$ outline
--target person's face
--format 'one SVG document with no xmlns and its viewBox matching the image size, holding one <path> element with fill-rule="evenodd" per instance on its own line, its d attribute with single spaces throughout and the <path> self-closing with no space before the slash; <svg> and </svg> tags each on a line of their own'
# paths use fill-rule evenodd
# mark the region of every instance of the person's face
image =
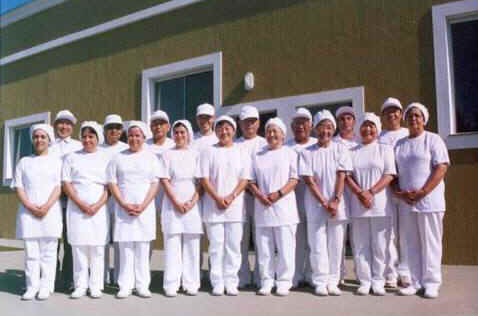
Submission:
<svg viewBox="0 0 478 316">
<path fill-rule="evenodd" d="M 197 123 L 199 127 L 201 134 L 205 134 L 212 130 L 213 125 L 214 121 L 214 116 L 204 115 L 198 115 L 196 118 Z"/>
<path fill-rule="evenodd" d="M 248 119 L 240 120 L 239 124 L 243 135 L 246 139 L 252 138 L 256 136 L 260 125 L 260 121 L 256 118 L 246 118 Z"/>
<path fill-rule="evenodd" d="M 229 122 L 223 121 L 218 123 L 215 129 L 216 135 L 217 136 L 219 140 L 219 144 L 222 146 L 228 146 L 232 144 L 235 133 L 235 131 L 233 127 Z"/>
<path fill-rule="evenodd" d="M 362 139 L 362 143 L 367 144 L 371 143 L 372 142 L 376 139 L 377 135 L 377 129 L 374 123 L 373 123 L 369 121 L 365 121 L 361 126 L 360 128 L 360 132 Z"/>
<path fill-rule="evenodd" d="M 35 152 L 39 155 L 48 149 L 49 142 L 49 138 L 47 133 L 44 130 L 36 129 L 32 136 L 32 140 Z"/>
<path fill-rule="evenodd" d="M 407 124 L 409 128 L 410 134 L 414 135 L 418 135 L 419 134 L 424 130 L 425 124 L 424 118 L 422 112 L 417 108 L 411 108 L 407 113 Z"/>
<path fill-rule="evenodd" d="M 122 125 L 118 124 L 110 124 L 105 127 L 105 136 L 106 142 L 110 145 L 116 144 L 119 140 L 121 136 L 122 132 Z"/>
<path fill-rule="evenodd" d="M 145 136 L 142 131 L 139 127 L 133 127 L 128 130 L 128 143 L 129 147 L 132 152 L 136 152 L 141 150 L 144 142 L 145 140 Z"/>
<path fill-rule="evenodd" d="M 162 139 L 167 136 L 167 132 L 168 133 L 170 129 L 170 124 L 165 120 L 161 119 L 157 119 L 153 121 L 152 121 L 150 125 L 153 134 L 153 138 L 156 140 L 158 139 Z"/>
<path fill-rule="evenodd" d="M 388 107 L 382 112 L 381 119 L 385 129 L 390 130 L 395 130 L 401 127 L 400 126 L 400 125 L 402 117 L 402 111 L 400 108 L 396 107 Z"/>
<path fill-rule="evenodd" d="M 321 145 L 326 145 L 330 143 L 334 134 L 335 130 L 333 123 L 331 121 L 327 119 L 322 121 L 317 125 L 316 129 L 318 140 Z"/>
<path fill-rule="evenodd" d="M 310 137 L 311 129 L 312 129 L 311 122 L 308 118 L 302 118 L 298 117 L 300 118 L 295 118 L 292 122 L 291 126 L 294 137 L 296 141 L 304 141 Z"/>
<path fill-rule="evenodd" d="M 266 139 L 270 148 L 275 149 L 281 147 L 284 141 L 285 137 L 285 136 L 281 129 L 275 125 L 269 125 L 266 130 Z"/>
<path fill-rule="evenodd" d="M 62 139 L 66 138 L 71 136 L 73 131 L 73 123 L 66 119 L 60 119 L 56 121 L 54 125 L 57 136 Z"/>
<path fill-rule="evenodd" d="M 338 117 L 338 128 L 340 132 L 349 132 L 353 131 L 355 123 L 355 117 L 352 115 L 348 113 L 344 113 Z"/>
<path fill-rule="evenodd" d="M 92 152 L 96 151 L 96 147 L 98 143 L 98 140 L 97 135 L 88 129 L 84 129 L 81 136 L 82 136 L 81 139 L 83 147 L 86 152 Z"/>
<path fill-rule="evenodd" d="M 177 125 L 173 130 L 173 138 L 178 148 L 184 148 L 189 142 L 189 138 L 188 131 L 184 126 L 180 125 Z"/>
</svg>

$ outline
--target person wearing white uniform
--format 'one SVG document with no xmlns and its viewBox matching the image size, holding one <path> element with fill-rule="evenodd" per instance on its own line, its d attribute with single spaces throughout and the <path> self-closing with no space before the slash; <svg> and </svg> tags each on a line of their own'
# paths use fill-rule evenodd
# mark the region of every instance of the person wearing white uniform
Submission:
<svg viewBox="0 0 478 316">
<path fill-rule="evenodd" d="M 293 280 L 293 287 L 295 288 L 312 283 L 312 272 L 309 259 L 310 255 L 310 248 L 307 239 L 307 220 L 304 199 L 305 198 L 306 186 L 304 181 L 300 179 L 295 189 L 295 192 L 300 221 L 297 227 L 296 237 L 295 272 Z M 315 137 L 311 137 L 312 125 L 312 116 L 309 110 L 305 108 L 298 108 L 292 119 L 291 127 L 294 137 L 287 142 L 286 145 L 295 151 L 299 155 L 302 150 L 313 145 L 318 141 Z"/>
<path fill-rule="evenodd" d="M 255 208 L 256 240 L 259 268 L 261 279 L 261 287 L 258 292 L 259 295 L 269 295 L 275 284 L 277 288 L 276 294 L 280 296 L 287 296 L 291 287 L 295 269 L 295 257 L 296 231 L 299 218 L 294 189 L 298 182 L 298 156 L 296 152 L 283 144 L 286 134 L 286 127 L 280 118 L 270 118 L 265 126 L 268 145 L 255 155 L 252 164 L 252 181 L 250 186 L 256 199 Z"/>
<path fill-rule="evenodd" d="M 239 147 L 233 141 L 236 130 L 236 123 L 230 116 L 221 116 L 215 121 L 214 128 L 219 140 L 218 144 L 209 147 L 200 153 L 200 170 L 199 175 L 201 184 L 206 192 L 203 202 L 202 214 L 209 240 L 210 280 L 213 287 L 212 294 L 216 296 L 223 295 L 225 288 L 227 295 L 238 295 L 238 287 L 239 281 L 238 274 L 241 264 L 241 243 L 245 218 L 244 199 L 244 190 L 250 178 L 250 160 L 248 156 L 242 153 Z"/>
<path fill-rule="evenodd" d="M 400 242 L 399 233 L 399 199 L 393 195 L 392 186 L 388 186 L 386 190 L 388 205 L 390 209 L 391 221 L 391 230 L 390 239 L 388 243 L 385 275 L 386 281 L 386 287 L 397 288 L 397 279 L 400 278 L 400 283 L 405 287 L 409 285 L 410 275 L 406 262 L 406 246 L 403 240 Z M 399 100 L 395 98 L 389 97 L 384 102 L 381 108 L 381 120 L 383 128 L 378 141 L 385 144 L 395 147 L 398 140 L 408 136 L 408 129 L 401 126 L 403 108 Z"/>
<path fill-rule="evenodd" d="M 16 219 L 16 239 L 24 239 L 25 247 L 25 271 L 26 291 L 22 296 L 22 300 L 31 300 L 36 297 L 41 300 L 47 299 L 54 290 L 56 265 L 56 253 L 59 239 L 62 233 L 62 212 L 59 200 L 61 192 L 61 161 L 57 156 L 50 153 L 48 146 L 54 139 L 53 128 L 47 124 L 35 124 L 29 129 L 35 153 L 31 156 L 23 157 L 16 166 L 15 177 L 12 185 L 16 190 L 20 203 Z"/>
<path fill-rule="evenodd" d="M 395 150 L 395 154 L 399 177 L 399 185 L 396 193 L 400 198 L 400 213 L 409 212 L 406 223 L 400 222 L 400 234 L 405 237 L 405 241 L 408 249 L 408 265 L 411 275 L 411 285 L 406 288 L 400 289 L 399 293 L 403 295 L 413 295 L 423 287 L 425 291 L 425 298 L 434 298 L 438 297 L 442 279 L 441 270 L 443 227 L 443 220 L 446 207 L 445 202 L 445 185 L 443 180 L 450 164 L 448 152 L 445 144 L 439 135 L 426 131 L 425 127 L 428 121 L 429 115 L 427 108 L 419 103 L 411 103 L 405 111 L 405 118 L 408 124 L 410 135 L 398 141 Z"/>
<path fill-rule="evenodd" d="M 197 152 L 189 147 L 193 134 L 192 128 L 188 120 L 179 120 L 174 123 L 172 128 L 175 147 L 163 153 L 160 159 L 160 180 L 165 192 L 165 196 L 162 202 L 161 223 L 164 240 L 165 261 L 164 280 L 163 285 L 166 296 L 171 297 L 176 296 L 181 284 L 187 295 L 197 295 L 200 284 L 200 237 L 203 232 L 200 210 L 197 203 L 199 199 L 199 187 L 196 183 L 199 166 L 199 156 Z"/>
<path fill-rule="evenodd" d="M 107 180 L 110 191 L 116 200 L 115 213 L 114 241 L 119 243 L 120 255 L 120 270 L 118 278 L 119 291 L 115 297 L 124 299 L 130 295 L 134 286 L 138 295 L 142 297 L 151 297 L 149 286 L 151 281 L 149 255 L 151 241 L 156 239 L 156 209 L 153 201 L 158 189 L 159 162 L 156 156 L 149 150 L 145 148 L 144 144 L 149 128 L 141 121 L 131 121 L 127 130 L 129 149 L 121 152 L 114 157 L 107 166 Z"/>
<path fill-rule="evenodd" d="M 361 285 L 357 290 L 357 295 L 368 295 L 371 287 L 375 295 L 381 296 L 385 295 L 385 281 L 384 276 L 387 244 L 390 232 L 390 215 L 387 208 L 387 198 L 385 189 L 395 177 L 396 171 L 393 148 L 388 145 L 378 143 L 377 138 L 381 130 L 381 125 L 379 117 L 372 113 L 365 113 L 360 121 L 359 127 L 362 143 L 351 150 L 353 170 L 347 177 L 347 183 L 353 193 L 351 213 L 353 229 L 352 230 L 356 273 Z"/>
<path fill-rule="evenodd" d="M 164 152 L 174 147 L 175 145 L 174 141 L 170 138 L 166 136 L 170 130 L 170 124 L 169 117 L 166 112 L 159 110 L 154 112 L 151 116 L 150 121 L 150 128 L 152 132 L 153 137 L 147 140 L 146 143 L 151 151 L 156 154 L 160 155 Z"/>
<path fill-rule="evenodd" d="M 100 149 L 104 151 L 108 157 L 108 162 L 118 153 L 128 148 L 128 145 L 120 140 L 123 130 L 123 122 L 121 117 L 116 114 L 110 114 L 105 117 L 104 125 L 104 143 L 98 145 Z M 113 196 L 109 196 L 107 203 L 107 208 L 110 215 L 110 241 L 105 250 L 105 283 L 117 284 L 120 267 L 119 252 L 118 243 L 113 241 L 112 234 L 113 236 L 114 218 L 114 208 L 115 200 Z M 114 265 L 112 273 L 110 273 L 110 246 L 113 245 L 114 251 Z"/>
<path fill-rule="evenodd" d="M 62 110 L 57 113 L 54 124 L 55 133 L 57 137 L 51 145 L 50 150 L 51 154 L 56 154 L 62 161 L 70 153 L 82 149 L 82 145 L 81 142 L 72 138 L 73 128 L 77 121 L 76 117 L 68 110 Z M 63 258 L 61 266 L 61 277 L 65 290 L 71 290 L 74 288 L 73 279 L 73 268 L 72 249 L 68 241 L 66 219 L 66 215 L 67 199 L 66 195 L 62 194 L 60 200 L 63 212 L 63 231 L 62 235 L 63 243 Z M 58 252 L 59 254 L 60 247 L 59 246 Z"/>
<path fill-rule="evenodd" d="M 104 256 L 105 246 L 109 241 L 110 218 L 106 206 L 108 194 L 106 187 L 106 168 L 109 160 L 105 152 L 98 150 L 97 145 L 104 140 L 102 127 L 95 121 L 84 121 L 80 129 L 80 136 L 84 149 L 69 154 L 65 157 L 62 169 L 62 181 L 64 190 L 68 197 L 67 211 L 68 239 L 72 247 L 75 290 L 70 297 L 76 299 L 85 296 L 89 288 L 91 298 L 98 298 L 102 296 L 104 280 Z"/>
<path fill-rule="evenodd" d="M 260 278 L 258 269 L 257 254 L 255 258 L 254 270 L 251 272 L 249 260 L 249 251 L 251 235 L 253 239 L 255 235 L 254 214 L 254 198 L 251 191 L 246 188 L 245 195 L 245 207 L 246 217 L 241 247 L 242 259 L 241 268 L 239 272 L 239 288 L 242 288 L 250 286 L 260 286 Z M 260 126 L 259 112 L 254 106 L 246 105 L 241 108 L 239 125 L 241 129 L 242 135 L 236 142 L 240 147 L 242 151 L 252 158 L 260 149 L 267 145 L 267 143 L 265 139 L 257 134 Z"/>
<path fill-rule="evenodd" d="M 327 110 L 322 110 L 314 116 L 314 124 L 318 138 L 318 143 L 302 151 L 299 164 L 299 175 L 303 177 L 308 187 L 305 196 L 309 246 L 311 250 L 310 260 L 313 273 L 312 278 L 316 294 L 320 296 L 335 295 L 341 295 L 341 291 L 338 287 L 340 280 L 343 249 L 346 226 L 348 215 L 342 201 L 346 172 L 352 171 L 352 166 L 349 151 L 345 146 L 332 140 L 336 127 L 336 123 L 332 114 Z"/>
</svg>

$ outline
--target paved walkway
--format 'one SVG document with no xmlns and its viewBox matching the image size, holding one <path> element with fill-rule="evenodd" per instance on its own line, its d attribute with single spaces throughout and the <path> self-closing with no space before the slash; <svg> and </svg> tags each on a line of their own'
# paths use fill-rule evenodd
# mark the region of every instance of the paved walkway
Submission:
<svg viewBox="0 0 478 316">
<path fill-rule="evenodd" d="M 20 296 L 24 290 L 23 261 L 24 251 L 0 252 L 0 315 L 5 316 L 15 315 L 72 316 L 114 315 L 119 316 L 165 315 L 169 316 L 180 315 L 200 316 L 223 315 L 267 316 L 278 315 L 322 315 L 327 316 L 344 315 L 348 316 L 363 315 L 369 316 L 382 315 L 424 315 L 443 316 L 478 315 L 478 266 L 443 266 L 444 284 L 439 298 L 434 300 L 425 299 L 417 296 L 409 297 L 401 297 L 396 295 L 395 291 L 391 291 L 384 297 L 367 296 L 361 297 L 353 294 L 357 285 L 348 282 L 341 297 L 318 297 L 312 294 L 312 289 L 294 291 L 287 297 L 270 296 L 266 297 L 256 296 L 254 291 L 241 291 L 238 297 L 214 297 L 209 294 L 208 289 L 202 289 L 197 297 L 191 297 L 180 295 L 175 298 L 168 298 L 163 295 L 161 288 L 162 266 L 162 251 L 154 251 L 152 261 L 153 278 L 152 283 L 153 299 L 144 299 L 134 296 L 124 300 L 115 299 L 116 288 L 107 288 L 104 297 L 96 300 L 86 297 L 73 301 L 66 293 L 55 293 L 46 301 L 21 301 Z M 352 272 L 351 261 L 347 260 L 348 270 Z M 13 247 L 19 244 L 8 244 Z"/>
</svg>

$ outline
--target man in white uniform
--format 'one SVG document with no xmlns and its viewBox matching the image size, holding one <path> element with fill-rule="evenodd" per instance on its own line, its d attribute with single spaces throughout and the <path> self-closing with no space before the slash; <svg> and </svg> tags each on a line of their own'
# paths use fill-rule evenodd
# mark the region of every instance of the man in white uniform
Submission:
<svg viewBox="0 0 478 316">
<path fill-rule="evenodd" d="M 260 279 L 257 262 L 257 256 L 256 254 L 252 281 L 251 278 L 251 273 L 249 263 L 249 250 L 251 235 L 254 241 L 254 232 L 255 228 L 254 223 L 254 198 L 252 194 L 249 190 L 246 190 L 245 197 L 246 218 L 241 248 L 242 256 L 242 261 L 241 268 L 239 272 L 239 288 L 243 288 L 252 285 L 260 286 Z M 247 105 L 242 108 L 239 116 L 240 120 L 239 124 L 243 136 L 236 141 L 236 142 L 245 153 L 252 159 L 253 155 L 259 151 L 263 147 L 267 145 L 267 143 L 265 139 L 257 134 L 260 125 L 259 114 L 258 110 L 252 106 Z"/>
<path fill-rule="evenodd" d="M 165 151 L 174 147 L 175 146 L 174 142 L 171 138 L 167 137 L 167 133 L 169 132 L 170 128 L 170 124 L 169 117 L 166 112 L 159 110 L 151 114 L 150 122 L 150 126 L 153 136 L 153 137 L 147 140 L 146 143 L 151 151 L 157 155 L 161 154 Z"/>
<path fill-rule="evenodd" d="M 300 222 L 297 226 L 296 238 L 295 273 L 293 279 L 293 288 L 296 288 L 307 283 L 311 284 L 311 275 L 310 260 L 308 259 L 310 256 L 310 249 L 307 240 L 307 229 L 304 200 L 306 188 L 305 182 L 301 179 L 295 189 L 297 203 L 297 207 L 300 219 Z M 305 108 L 298 108 L 295 114 L 294 114 L 291 126 L 294 138 L 288 141 L 285 145 L 296 151 L 298 156 L 303 149 L 317 143 L 317 139 L 310 136 L 312 128 L 312 116 L 309 110 Z"/>
<path fill-rule="evenodd" d="M 391 185 L 386 190 L 388 198 L 388 207 L 390 208 L 391 224 L 391 230 L 390 239 L 388 242 L 385 274 L 386 280 L 386 287 L 395 288 L 397 285 L 397 277 L 400 277 L 401 282 L 405 287 L 409 285 L 410 279 L 410 273 L 407 265 L 406 254 L 406 246 L 404 241 L 400 242 L 399 235 L 399 199 L 394 196 L 392 192 Z M 399 140 L 409 135 L 408 129 L 401 126 L 403 110 L 402 106 L 399 100 L 395 98 L 390 97 L 386 99 L 381 108 L 381 121 L 384 128 L 379 137 L 379 142 L 394 147 Z M 397 251 L 397 246 L 400 247 L 400 252 Z M 408 212 L 402 215 L 407 216 Z"/>
<path fill-rule="evenodd" d="M 76 140 L 71 137 L 73 130 L 73 128 L 77 121 L 76 117 L 68 110 L 63 110 L 57 113 L 54 123 L 54 127 L 56 136 L 57 137 L 50 148 L 51 153 L 58 156 L 62 161 L 68 153 L 83 149 L 80 141 Z M 61 266 L 61 278 L 64 288 L 69 290 L 73 290 L 73 267 L 72 250 L 67 238 L 66 212 L 67 200 L 66 196 L 63 193 L 60 199 L 63 212 L 63 246 L 64 254 Z M 58 269 L 60 267 L 58 258 Z"/>
</svg>

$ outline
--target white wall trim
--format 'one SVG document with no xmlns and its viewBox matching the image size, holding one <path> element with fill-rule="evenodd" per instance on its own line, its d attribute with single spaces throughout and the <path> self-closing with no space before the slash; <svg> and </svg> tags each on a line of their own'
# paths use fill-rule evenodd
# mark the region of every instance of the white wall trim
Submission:
<svg viewBox="0 0 478 316">
<path fill-rule="evenodd" d="M 4 138 L 3 163 L 2 182 L 4 186 L 9 186 L 13 177 L 14 171 L 14 152 L 12 147 L 14 144 L 14 132 L 15 128 L 26 125 L 32 124 L 38 122 L 50 123 L 50 112 L 44 112 L 26 116 L 21 117 L 14 119 L 4 121 Z"/>
<path fill-rule="evenodd" d="M 474 0 L 465 0 L 438 5 L 432 7 L 435 68 L 436 96 L 437 101 L 438 131 L 441 136 L 446 142 L 448 149 L 453 149 L 474 148 L 478 147 L 478 133 L 456 133 L 453 74 L 452 59 L 450 23 L 467 19 L 474 15 L 478 16 L 478 1 Z"/>
<path fill-rule="evenodd" d="M 0 59 L 0 67 L 14 62 L 46 51 L 58 47 L 86 38 L 93 36 L 136 22 L 149 18 L 153 16 L 166 13 L 175 10 L 200 2 L 205 0 L 172 0 L 167 2 L 142 10 L 133 13 L 80 31 L 43 43 L 27 49 L 7 56 Z"/>
<path fill-rule="evenodd" d="M 194 73 L 212 70 L 213 72 L 213 96 L 214 104 L 217 110 L 222 104 L 222 52 L 216 52 L 210 54 L 177 62 L 165 65 L 144 70 L 142 73 L 142 95 L 141 118 L 144 122 L 148 122 L 152 112 L 155 92 L 155 83 L 159 81 L 168 80 L 177 77 L 183 76 Z"/>
<path fill-rule="evenodd" d="M 1 16 L 0 23 L 0 28 L 6 27 L 8 25 L 43 11 L 67 1 L 68 0 L 37 0 L 30 3 L 28 3 L 10 11 Z"/>
</svg>

